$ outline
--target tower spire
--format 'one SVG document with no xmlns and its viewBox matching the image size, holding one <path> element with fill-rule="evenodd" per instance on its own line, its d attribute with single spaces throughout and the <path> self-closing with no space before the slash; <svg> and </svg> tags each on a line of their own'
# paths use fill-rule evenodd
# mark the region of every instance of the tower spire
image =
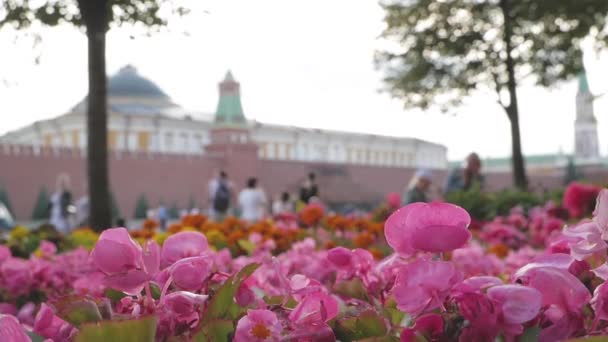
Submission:
<svg viewBox="0 0 608 342">
<path fill-rule="evenodd" d="M 216 124 L 239 125 L 243 125 L 247 122 L 242 107 L 240 96 L 240 84 L 235 79 L 231 71 L 229 69 L 226 73 L 223 81 L 219 83 L 219 94 L 220 96 L 217 107 L 214 120 Z"/>
<path fill-rule="evenodd" d="M 582 94 L 586 93 L 590 93 L 590 90 L 585 68 L 584 70 L 580 72 L 578 76 L 578 81 L 579 85 L 578 92 Z"/>
</svg>

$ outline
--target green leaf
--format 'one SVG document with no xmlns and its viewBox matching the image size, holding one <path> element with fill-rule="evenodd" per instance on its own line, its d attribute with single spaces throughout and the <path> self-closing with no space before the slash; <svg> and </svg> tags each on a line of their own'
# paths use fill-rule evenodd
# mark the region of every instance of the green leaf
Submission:
<svg viewBox="0 0 608 342">
<path fill-rule="evenodd" d="M 387 330 L 384 318 L 373 311 L 368 310 L 355 317 L 344 318 L 337 321 L 335 330 L 337 339 L 348 341 L 370 338 L 377 337 L 385 337 Z"/>
<path fill-rule="evenodd" d="M 152 297 L 156 300 L 159 300 L 161 295 L 161 289 L 158 284 L 154 283 L 155 282 L 150 282 L 150 288 Z"/>
<path fill-rule="evenodd" d="M 227 279 L 223 285 L 219 288 L 212 298 L 205 314 L 205 321 L 221 319 L 229 319 L 233 320 L 237 318 L 244 309 L 237 305 L 234 300 L 236 292 L 240 286 L 261 264 L 252 263 L 244 267 L 235 275 Z"/>
<path fill-rule="evenodd" d="M 268 297 L 266 296 L 263 298 L 266 304 L 270 306 L 280 305 L 284 300 L 284 296 L 274 296 Z"/>
<path fill-rule="evenodd" d="M 27 335 L 29 336 L 32 342 L 43 342 L 44 340 L 44 338 L 33 332 L 29 331 L 26 330 Z"/>
<path fill-rule="evenodd" d="M 248 240 L 247 240 L 242 239 L 237 241 L 238 246 L 250 255 L 252 255 L 255 250 L 256 247 L 255 244 Z"/>
<path fill-rule="evenodd" d="M 353 279 L 349 281 L 345 281 L 338 283 L 334 287 L 334 293 L 349 297 L 364 300 L 368 300 L 368 295 L 364 285 L 360 279 Z"/>
<path fill-rule="evenodd" d="M 520 339 L 520 342 L 534 342 L 538 341 L 541 329 L 540 328 L 535 326 L 536 327 L 531 327 L 525 330 L 523 334 Z"/>
<path fill-rule="evenodd" d="M 231 334 L 233 334 L 234 330 L 235 330 L 233 322 L 229 320 L 214 320 L 209 322 L 202 327 L 201 331 L 194 335 L 193 342 L 229 342 Z"/>
<path fill-rule="evenodd" d="M 584 337 L 573 339 L 567 340 L 567 342 L 606 342 L 607 340 L 606 336 L 595 336 L 591 337 Z"/>
<path fill-rule="evenodd" d="M 76 337 L 75 342 L 129 342 L 133 341 L 144 342 L 154 342 L 157 322 L 154 316 L 134 320 L 114 321 L 104 321 L 97 323 L 92 323 L 84 324 L 80 327 L 80 331 Z"/>
<path fill-rule="evenodd" d="M 66 321 L 77 327 L 84 323 L 102 321 L 102 316 L 97 305 L 93 300 L 83 298 L 67 297 L 53 304 L 57 310 L 57 315 Z"/>
<path fill-rule="evenodd" d="M 406 315 L 405 313 L 401 311 L 396 308 L 396 303 L 393 297 L 386 302 L 384 309 L 385 311 L 385 315 L 390 319 L 391 325 L 396 326 L 403 326 L 403 322 Z"/>
<path fill-rule="evenodd" d="M 128 295 L 122 292 L 109 288 L 107 288 L 104 292 L 105 297 L 109 298 L 113 304 L 116 302 L 120 301 L 123 298 L 127 296 Z"/>
</svg>

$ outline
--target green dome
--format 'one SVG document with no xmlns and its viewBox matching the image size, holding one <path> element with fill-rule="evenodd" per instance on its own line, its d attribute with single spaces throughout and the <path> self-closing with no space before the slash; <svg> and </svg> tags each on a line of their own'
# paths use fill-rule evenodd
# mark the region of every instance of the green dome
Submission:
<svg viewBox="0 0 608 342">
<path fill-rule="evenodd" d="M 139 75 L 135 67 L 128 65 L 119 70 L 116 74 L 109 78 L 108 83 L 108 96 L 135 97 L 143 97 L 159 99 L 168 99 L 169 97 L 160 87 L 153 82 Z"/>
</svg>

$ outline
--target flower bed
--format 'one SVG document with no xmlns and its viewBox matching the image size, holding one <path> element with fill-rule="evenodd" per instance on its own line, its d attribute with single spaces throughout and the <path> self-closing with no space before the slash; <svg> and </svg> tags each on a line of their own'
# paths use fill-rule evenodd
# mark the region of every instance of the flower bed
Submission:
<svg viewBox="0 0 608 342">
<path fill-rule="evenodd" d="M 553 341 L 608 333 L 608 289 L 603 281 L 608 278 L 607 250 L 608 226 L 608 189 L 601 191 L 591 219 L 568 223 L 564 208 L 551 204 L 529 209 L 515 208 L 507 215 L 473 225 L 466 210 L 448 203 L 412 204 L 393 212 L 385 223 L 366 217 L 327 216 L 320 207 L 308 207 L 297 217 L 284 217 L 249 225 L 232 218 L 219 224 L 207 221 L 204 216 L 189 216 L 163 233 L 157 231 L 155 221 L 146 221 L 141 229 L 129 232 L 122 228 L 108 229 L 99 236 L 84 229 L 63 238 L 46 231 L 31 234 L 21 229 L 13 232 L 7 246 L 0 246 L 0 341 L 25 341 L 47 339 L 55 341 L 356 341 L 494 341 L 497 337 L 507 341 Z M 26 252 L 35 249 L 27 259 L 11 254 L 15 251 Z M 569 204 L 587 210 L 589 205 Z M 34 240 L 42 241 L 33 248 Z"/>
</svg>

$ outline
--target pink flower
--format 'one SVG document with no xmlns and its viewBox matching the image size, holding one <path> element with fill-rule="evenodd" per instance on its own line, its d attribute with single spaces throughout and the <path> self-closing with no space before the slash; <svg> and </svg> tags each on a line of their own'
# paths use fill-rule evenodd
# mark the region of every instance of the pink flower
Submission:
<svg viewBox="0 0 608 342">
<path fill-rule="evenodd" d="M 490 288 L 487 293 L 488 297 L 498 304 L 501 309 L 504 322 L 508 324 L 521 324 L 529 321 L 535 318 L 541 310 L 541 300 L 542 296 L 540 292 L 533 288 L 517 285 L 498 285 Z"/>
<path fill-rule="evenodd" d="M 0 245 L 0 264 L 12 256 L 11 252 L 9 248 L 3 245 Z"/>
<path fill-rule="evenodd" d="M 576 226 L 564 228 L 563 234 L 569 241 L 570 251 L 573 257 L 574 257 L 578 260 L 581 260 L 591 255 L 605 251 L 608 247 L 602 237 L 602 233 L 598 224 L 594 221 L 584 221 Z"/>
<path fill-rule="evenodd" d="M 394 286 L 392 290 L 395 296 L 398 309 L 414 316 L 427 311 L 443 306 L 443 302 L 449 294 L 452 287 L 462 279 L 462 275 L 456 270 L 452 263 L 439 261 L 431 261 L 419 259 L 404 266 L 399 273 Z"/>
<path fill-rule="evenodd" d="M 545 307 L 555 305 L 567 312 L 577 313 L 591 300 L 591 295 L 585 286 L 574 276 L 566 270 L 547 266 L 545 267 L 537 267 L 528 269 L 524 272 L 517 272 L 518 281 L 527 286 L 537 289 L 542 295 L 542 306 Z"/>
<path fill-rule="evenodd" d="M 263 342 L 280 341 L 282 328 L 281 325 L 276 316 L 272 311 L 266 310 L 248 310 L 248 314 L 240 319 L 237 324 L 234 338 L 234 342 Z"/>
<path fill-rule="evenodd" d="M 4 342 L 31 342 L 30 337 L 26 333 L 24 328 L 19 322 L 16 317 L 10 315 L 0 314 L 0 340 Z"/>
<path fill-rule="evenodd" d="M 464 280 L 453 287 L 452 293 L 456 295 L 466 293 L 470 293 L 474 292 L 481 293 L 488 288 L 499 285 L 503 285 L 503 281 L 497 277 L 489 276 L 476 276 Z"/>
<path fill-rule="evenodd" d="M 604 240 L 608 240 L 608 189 L 602 189 L 599 194 L 596 201 L 596 206 L 594 212 L 593 211 L 594 220 L 598 225 L 602 233 L 602 237 Z"/>
<path fill-rule="evenodd" d="M 593 185 L 578 183 L 573 182 L 569 185 L 564 193 L 563 202 L 564 207 L 568 210 L 571 217 L 578 218 L 586 215 L 591 212 L 594 207 L 595 201 L 601 189 Z"/>
<path fill-rule="evenodd" d="M 54 314 L 53 310 L 50 307 L 43 303 L 35 319 L 34 328 L 35 333 L 43 337 L 51 339 L 57 342 L 71 341 L 77 330 L 69 324 Z"/>
<path fill-rule="evenodd" d="M 185 232 L 181 232 L 170 236 L 164 241 L 161 254 L 161 267 L 165 268 L 171 265 L 177 261 L 184 258 L 198 256 L 209 250 L 206 236 L 198 232 L 187 231 Z"/>
<path fill-rule="evenodd" d="M 322 324 L 336 317 L 339 311 L 339 306 L 337 300 L 330 295 L 320 292 L 316 292 L 305 297 L 294 309 L 289 315 L 289 320 L 298 325 L 317 325 Z"/>
<path fill-rule="evenodd" d="M 163 299 L 163 308 L 167 310 L 171 313 L 171 317 L 181 323 L 185 323 L 192 327 L 193 327 L 198 323 L 199 317 L 199 309 L 201 305 L 205 303 L 208 297 L 207 295 L 199 295 L 185 291 L 177 291 L 166 295 Z"/>
<path fill-rule="evenodd" d="M 607 283 L 603 283 L 597 287 L 594 292 L 593 298 L 591 300 L 591 305 L 595 313 L 596 320 L 601 320 L 608 321 L 608 287 Z"/>
<path fill-rule="evenodd" d="M 469 246 L 457 249 L 453 251 L 451 260 L 457 268 L 466 276 L 491 275 L 498 275 L 503 271 L 504 266 L 501 260 L 495 254 L 486 254 L 483 248 L 479 245 L 475 243 L 471 243 Z"/>
<path fill-rule="evenodd" d="M 469 322 L 468 326 L 464 328 L 459 337 L 459 341 L 465 342 L 472 341 L 493 341 L 499 332 L 498 321 L 498 313 L 493 303 L 485 294 L 472 292 L 461 294 L 456 296 L 456 301 L 460 314 Z"/>
<path fill-rule="evenodd" d="M 56 246 L 53 243 L 46 240 L 43 240 L 40 242 L 39 249 L 42 257 L 47 258 L 48 258 L 56 254 L 57 250 Z"/>
<path fill-rule="evenodd" d="M 401 333 L 401 342 L 414 342 L 418 341 L 417 336 L 422 336 L 425 341 L 433 341 L 439 339 L 443 336 L 444 324 L 443 319 L 440 315 L 436 314 L 428 314 L 420 317 L 416 320 L 415 324 L 412 328 L 406 329 Z"/>
<path fill-rule="evenodd" d="M 31 266 L 27 261 L 17 258 L 12 258 L 12 257 L 4 261 L 0 266 L 0 272 L 2 276 L 4 285 L 9 291 L 13 295 L 17 296 L 28 292 L 32 286 L 33 276 Z"/>
<path fill-rule="evenodd" d="M 189 291 L 197 291 L 201 289 L 205 281 L 211 275 L 211 267 L 209 258 L 202 256 L 185 258 L 176 262 L 171 266 L 169 271 L 175 285 L 184 290 Z"/>
<path fill-rule="evenodd" d="M 92 259 L 99 270 L 109 275 L 122 273 L 137 269 L 143 268 L 142 249 L 136 242 L 132 240 L 128 232 L 125 228 L 114 228 L 103 231 L 98 240 L 91 254 Z"/>
<path fill-rule="evenodd" d="M 92 252 L 91 257 L 96 267 L 108 276 L 104 279 L 104 284 L 111 288 L 131 294 L 138 294 L 142 289 L 144 284 L 151 279 L 151 275 L 146 271 L 142 248 L 132 240 L 129 234 L 125 228 L 115 228 L 103 231 Z M 147 256 L 148 263 L 152 265 L 153 263 L 149 261 Z"/>
<path fill-rule="evenodd" d="M 401 196 L 399 193 L 393 192 L 387 195 L 386 199 L 387 205 L 388 203 L 389 208 L 393 209 L 397 209 L 400 207 L 401 203 Z"/>
<path fill-rule="evenodd" d="M 467 228 L 471 221 L 469 214 L 462 208 L 452 204 L 436 202 L 431 204 L 421 203 L 413 203 L 398 210 L 389 217 L 385 224 L 385 235 L 388 243 L 395 251 L 406 256 L 412 255 L 415 251 L 434 252 L 445 252 L 461 247 L 470 239 L 471 235 Z"/>
</svg>

